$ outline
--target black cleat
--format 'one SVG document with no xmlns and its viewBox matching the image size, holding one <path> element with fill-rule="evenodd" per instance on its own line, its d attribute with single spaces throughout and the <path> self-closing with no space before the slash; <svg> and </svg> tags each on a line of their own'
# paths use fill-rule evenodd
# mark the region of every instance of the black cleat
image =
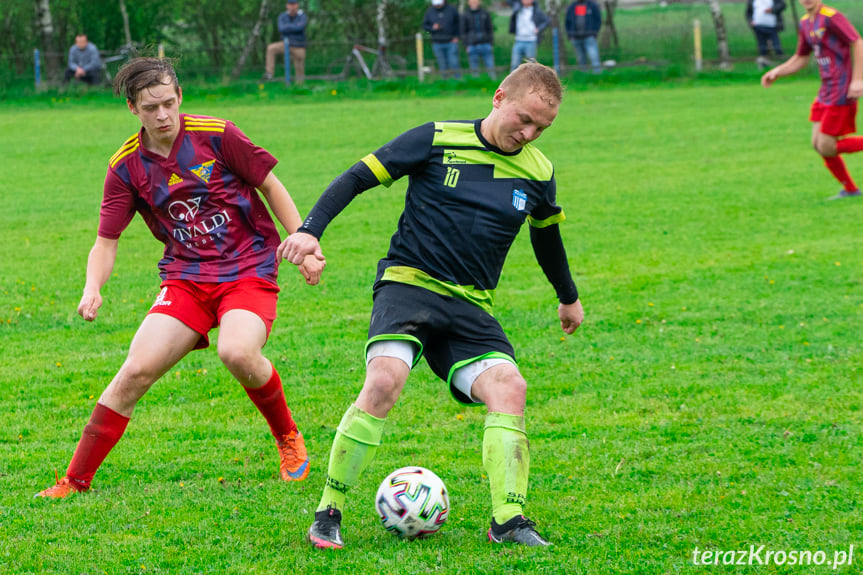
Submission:
<svg viewBox="0 0 863 575">
<path fill-rule="evenodd" d="M 344 547 L 344 543 L 340 533 L 341 512 L 333 508 L 328 508 L 324 510 L 315 512 L 315 520 L 309 529 L 307 535 L 307 539 L 314 547 L 321 548 L 329 548 L 340 549 Z"/>
<path fill-rule="evenodd" d="M 552 544 L 539 535 L 535 529 L 535 523 L 522 515 L 518 515 L 499 526 L 493 518 L 488 533 L 488 537 L 491 542 L 495 543 L 512 542 L 518 544 L 529 546 L 551 546 Z"/>
</svg>

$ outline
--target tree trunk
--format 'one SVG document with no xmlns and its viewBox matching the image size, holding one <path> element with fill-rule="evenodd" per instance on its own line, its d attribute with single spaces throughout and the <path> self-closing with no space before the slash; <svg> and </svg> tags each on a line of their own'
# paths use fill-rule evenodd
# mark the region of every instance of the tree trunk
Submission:
<svg viewBox="0 0 863 575">
<path fill-rule="evenodd" d="M 559 27 L 560 24 L 559 19 L 559 15 L 561 10 L 563 6 L 561 0 L 546 0 L 546 11 L 551 21 L 551 27 Z"/>
<path fill-rule="evenodd" d="M 720 62 L 719 69 L 725 69 L 729 67 L 729 50 L 728 45 L 727 30 L 721 10 L 719 0 L 706 0 L 710 10 L 715 25 Z"/>
<path fill-rule="evenodd" d="M 132 43 L 130 31 L 128 14 L 124 0 L 119 0 L 119 5 L 123 22 L 125 38 L 127 47 L 132 48 Z"/>
<path fill-rule="evenodd" d="M 376 16 L 378 39 L 378 49 L 381 49 L 387 46 L 389 42 L 388 40 L 386 11 L 389 3 L 388 0 L 379 0 L 377 5 Z"/>
<path fill-rule="evenodd" d="M 36 18 L 36 23 L 39 33 L 41 41 L 42 52 L 44 56 L 46 78 L 59 78 L 58 73 L 62 70 L 61 55 L 57 50 L 55 44 L 53 22 L 50 7 L 50 0 L 35 0 Z"/>
<path fill-rule="evenodd" d="M 600 36 L 600 46 L 603 50 L 607 49 L 613 44 L 615 49 L 619 49 L 619 40 L 617 31 L 614 20 L 614 15 L 618 1 L 616 0 L 605 0 L 604 4 L 606 12 L 606 16 L 604 20 Z"/>
<path fill-rule="evenodd" d="M 260 37 L 264 22 L 268 16 L 270 0 L 261 0 L 258 18 L 255 25 L 250 33 L 245 46 L 237 63 L 232 72 L 230 77 L 232 81 L 237 80 L 242 72 L 248 57 L 251 53 Z"/>
</svg>

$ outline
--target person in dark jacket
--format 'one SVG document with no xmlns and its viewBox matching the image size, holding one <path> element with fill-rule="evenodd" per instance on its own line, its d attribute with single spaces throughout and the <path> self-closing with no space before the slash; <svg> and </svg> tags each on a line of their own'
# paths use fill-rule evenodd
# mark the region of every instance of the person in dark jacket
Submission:
<svg viewBox="0 0 863 575">
<path fill-rule="evenodd" d="M 423 22 L 423 29 L 431 34 L 432 46 L 442 77 L 446 77 L 449 71 L 458 80 L 461 76 L 459 61 L 459 50 L 458 46 L 460 29 L 459 15 L 456 7 L 443 0 L 432 0 L 432 4 L 426 11 Z"/>
<path fill-rule="evenodd" d="M 535 5 L 534 0 L 521 0 L 515 4 L 510 21 L 510 33 L 515 35 L 515 40 L 513 45 L 511 61 L 511 70 L 515 70 L 524 60 L 535 61 L 537 52 L 538 41 L 543 30 L 549 25 L 550 21 L 548 17 L 539 7 Z"/>
<path fill-rule="evenodd" d="M 496 79 L 493 49 L 493 28 L 490 13 L 481 7 L 481 0 L 468 0 L 468 10 L 461 14 L 461 37 L 468 55 L 470 68 L 474 76 L 479 76 L 479 59 L 483 59 L 487 72 L 492 79 Z"/>
<path fill-rule="evenodd" d="M 289 58 L 294 70 L 293 79 L 295 83 L 300 84 L 304 83 L 306 51 L 306 35 L 305 31 L 308 20 L 306 15 L 299 7 L 298 0 L 286 0 L 286 11 L 280 14 L 277 21 L 278 29 L 281 38 L 280 42 L 269 43 L 267 47 L 264 80 L 269 80 L 273 78 L 276 55 L 284 55 L 284 40 L 287 39 L 289 44 Z"/>
<path fill-rule="evenodd" d="M 746 18 L 756 37 L 759 53 L 756 62 L 762 69 L 773 64 L 769 59 L 768 41 L 772 47 L 774 52 L 777 56 L 784 56 L 779 37 L 779 33 L 784 29 L 782 14 L 786 7 L 785 0 L 748 0 L 746 10 Z"/>
<path fill-rule="evenodd" d="M 584 69 L 589 61 L 594 73 L 601 73 L 600 60 L 597 38 L 602 22 L 601 8 L 594 0 L 575 0 L 566 8 L 565 26 L 566 32 L 572 43 L 580 69 Z"/>
</svg>

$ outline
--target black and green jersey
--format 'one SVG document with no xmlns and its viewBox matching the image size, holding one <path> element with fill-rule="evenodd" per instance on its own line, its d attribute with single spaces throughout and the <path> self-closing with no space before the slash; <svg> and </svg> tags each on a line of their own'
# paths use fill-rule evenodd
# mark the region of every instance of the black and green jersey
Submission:
<svg viewBox="0 0 863 575">
<path fill-rule="evenodd" d="M 404 209 L 386 257 L 379 262 L 377 280 L 399 282 L 424 287 L 435 292 L 468 300 L 489 311 L 507 253 L 525 220 L 533 227 L 545 228 L 563 221 L 565 215 L 555 202 L 556 190 L 553 166 L 539 150 L 529 143 L 514 153 L 506 153 L 489 144 L 480 133 L 480 120 L 427 123 L 402 134 L 362 160 L 333 183 L 309 215 L 301 230 L 320 237 L 326 224 L 358 193 L 377 184 L 389 185 L 406 175 L 409 179 Z M 339 188 L 353 187 L 348 201 L 339 201 Z"/>
</svg>

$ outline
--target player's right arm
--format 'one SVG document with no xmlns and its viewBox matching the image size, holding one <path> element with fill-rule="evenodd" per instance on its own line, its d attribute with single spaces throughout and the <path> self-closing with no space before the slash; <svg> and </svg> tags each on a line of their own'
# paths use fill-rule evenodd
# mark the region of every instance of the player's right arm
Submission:
<svg viewBox="0 0 863 575">
<path fill-rule="evenodd" d="M 120 165 L 124 151 L 126 156 L 134 150 L 133 146 L 137 140 L 130 138 L 112 159 L 111 164 L 106 174 L 100 211 L 100 221 L 96 240 L 88 256 L 85 287 L 77 311 L 85 321 L 94 321 L 102 304 L 100 291 L 110 277 L 115 263 L 119 238 L 134 216 L 135 206 L 128 170 L 123 171 L 125 177 L 121 177 L 114 168 Z"/>
<path fill-rule="evenodd" d="M 803 56 L 795 53 L 791 58 L 782 64 L 770 70 L 763 75 L 761 79 L 761 83 L 763 87 L 768 88 L 780 77 L 791 75 L 804 68 L 808 63 L 809 59 L 809 55 Z"/>
<path fill-rule="evenodd" d="M 77 311 L 85 321 L 93 321 L 97 316 L 98 310 L 102 304 L 101 289 L 109 279 L 116 259 L 118 240 L 105 238 L 99 236 L 89 254 L 87 266 L 86 281 L 82 296 Z"/>
<path fill-rule="evenodd" d="M 426 162 L 432 145 L 435 131 L 434 123 L 427 123 L 402 134 L 373 153 L 366 156 L 331 182 L 309 213 L 302 226 L 280 246 L 277 255 L 297 265 L 308 255 L 313 254 L 320 250 L 319 241 L 329 223 L 359 194 L 378 185 L 391 186 L 396 180 L 409 173 Z"/>
</svg>

